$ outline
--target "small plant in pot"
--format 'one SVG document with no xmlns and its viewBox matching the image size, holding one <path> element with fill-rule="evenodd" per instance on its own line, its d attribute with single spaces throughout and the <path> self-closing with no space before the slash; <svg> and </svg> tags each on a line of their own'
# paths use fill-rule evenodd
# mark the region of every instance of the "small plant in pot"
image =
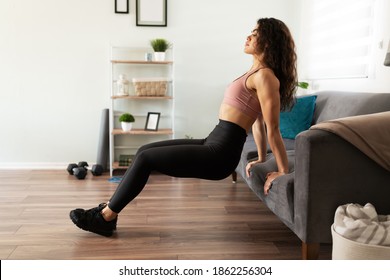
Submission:
<svg viewBox="0 0 390 280">
<path fill-rule="evenodd" d="M 119 117 L 119 121 L 121 124 L 122 130 L 126 132 L 131 130 L 132 129 L 132 125 L 135 120 L 134 116 L 128 113 L 124 113 Z"/>
<path fill-rule="evenodd" d="M 308 89 L 309 85 L 309 83 L 305 82 L 299 82 L 298 81 L 297 86 L 303 89 Z"/>
<path fill-rule="evenodd" d="M 308 92 L 309 86 L 310 86 L 308 82 L 298 82 L 297 85 L 298 89 L 297 90 L 297 95 L 303 95 L 308 94 Z"/>
<path fill-rule="evenodd" d="M 155 61 L 164 61 L 165 59 L 165 51 L 171 47 L 171 43 L 165 39 L 159 38 L 149 41 L 154 51 L 154 57 Z"/>
</svg>

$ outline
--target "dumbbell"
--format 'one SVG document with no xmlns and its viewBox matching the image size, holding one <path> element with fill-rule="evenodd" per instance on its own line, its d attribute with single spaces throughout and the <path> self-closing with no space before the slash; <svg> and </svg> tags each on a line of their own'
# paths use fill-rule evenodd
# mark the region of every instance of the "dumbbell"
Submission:
<svg viewBox="0 0 390 280">
<path fill-rule="evenodd" d="M 88 166 L 89 166 L 87 162 L 83 161 L 81 162 L 77 163 L 79 164 L 72 163 L 68 165 L 67 170 L 70 175 L 74 175 L 76 178 L 80 179 L 84 179 L 86 176 L 89 169 Z M 94 165 L 93 165 L 91 169 L 90 168 L 92 174 L 95 176 L 101 176 L 104 171 L 103 167 L 101 165 L 97 164 L 96 164 Z"/>
<path fill-rule="evenodd" d="M 91 173 L 95 176 L 99 176 L 103 174 L 104 170 L 103 166 L 99 164 L 94 164 L 96 165 L 93 165 L 91 169 Z"/>
<path fill-rule="evenodd" d="M 77 179 L 83 179 L 85 178 L 87 174 L 87 171 L 88 163 L 83 161 L 77 164 L 73 163 L 70 163 L 67 168 L 67 170 L 70 175 L 74 175 Z"/>
</svg>

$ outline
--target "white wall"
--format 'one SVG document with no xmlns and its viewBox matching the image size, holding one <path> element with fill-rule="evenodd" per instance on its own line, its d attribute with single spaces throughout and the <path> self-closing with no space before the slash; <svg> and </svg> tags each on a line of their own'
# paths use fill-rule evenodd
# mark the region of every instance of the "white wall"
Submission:
<svg viewBox="0 0 390 280">
<path fill-rule="evenodd" d="M 162 36 L 175 44 L 176 86 L 177 138 L 189 134 L 195 137 L 204 137 L 216 124 L 219 105 L 226 85 L 234 78 L 250 67 L 251 59 L 242 52 L 246 36 L 260 17 L 275 17 L 284 20 L 298 39 L 300 0 L 245 0 L 240 2 L 223 0 L 168 0 L 168 27 L 136 27 L 135 22 L 135 0 L 130 0 L 130 15 L 114 14 L 114 0 L 55 0 L 0 0 L 0 167 L 6 168 L 41 167 L 63 167 L 69 162 L 87 161 L 92 162 L 96 161 L 101 109 L 109 107 L 109 45 L 148 46 L 149 39 Z"/>
<path fill-rule="evenodd" d="M 195 137 L 204 137 L 216 124 L 219 105 L 226 85 L 232 80 L 250 67 L 251 58 L 242 52 L 246 36 L 260 17 L 276 17 L 286 22 L 295 37 L 299 55 L 304 56 L 304 45 L 300 48 L 300 21 L 305 19 L 301 12 L 302 0 L 245 0 L 240 2 L 223 0 L 168 0 L 168 27 L 136 27 L 135 22 L 135 0 L 130 0 L 130 15 L 114 14 L 114 0 L 99 1 L 53 0 L 0 0 L 0 168 L 17 167 L 63 167 L 69 162 L 84 160 L 91 162 L 96 161 L 101 109 L 109 107 L 109 45 L 148 46 L 149 39 L 163 36 L 175 44 L 176 90 L 176 124 L 177 138 L 189 134 Z M 390 67 L 384 67 L 383 62 L 390 37 L 390 2 L 385 0 L 379 0 L 383 8 L 382 22 L 378 22 L 377 41 L 383 40 L 383 47 L 375 50 L 375 73 L 368 79 L 352 80 L 314 81 L 315 90 L 331 89 L 390 92 Z M 304 69 L 305 65 L 298 64 L 300 69 Z"/>
</svg>

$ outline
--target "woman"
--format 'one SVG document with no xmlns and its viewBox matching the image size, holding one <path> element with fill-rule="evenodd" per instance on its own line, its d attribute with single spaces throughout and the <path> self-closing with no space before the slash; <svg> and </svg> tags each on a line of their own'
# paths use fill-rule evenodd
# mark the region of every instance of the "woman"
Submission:
<svg viewBox="0 0 390 280">
<path fill-rule="evenodd" d="M 247 38 L 244 49 L 245 53 L 253 56 L 253 64 L 249 71 L 231 83 L 227 89 L 221 106 L 219 116 L 220 122 L 206 139 L 189 139 L 164 141 L 145 145 L 139 149 L 130 168 L 126 172 L 121 182 L 108 203 L 102 203 L 97 207 L 87 210 L 78 208 L 70 212 L 70 218 L 79 228 L 106 236 L 111 236 L 116 227 L 118 213 L 141 192 L 145 185 L 151 172 L 156 171 L 174 177 L 189 177 L 213 180 L 224 179 L 234 171 L 239 161 L 243 146 L 248 132 L 252 128 L 259 155 L 258 160 L 249 163 L 246 168 L 247 176 L 250 176 L 251 167 L 258 162 L 264 162 L 266 158 L 266 144 L 267 140 L 276 159 L 278 170 L 268 174 L 264 187 L 264 193 L 268 194 L 274 179 L 288 172 L 288 163 L 287 156 L 279 129 L 279 112 L 291 105 L 297 81 L 295 45 L 289 30 L 284 23 L 279 20 L 271 18 L 258 19 L 256 27 Z"/>
</svg>

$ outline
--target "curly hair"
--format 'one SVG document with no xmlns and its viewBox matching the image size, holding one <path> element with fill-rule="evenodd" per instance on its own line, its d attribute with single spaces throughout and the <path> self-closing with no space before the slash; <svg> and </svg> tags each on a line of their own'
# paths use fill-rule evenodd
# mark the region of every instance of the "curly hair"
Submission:
<svg viewBox="0 0 390 280">
<path fill-rule="evenodd" d="M 263 56 L 263 61 L 267 67 L 271 68 L 278 79 L 280 83 L 280 106 L 281 111 L 291 108 L 294 102 L 294 96 L 296 91 L 297 79 L 297 56 L 295 50 L 295 44 L 291 34 L 287 26 L 280 20 L 272 18 L 262 18 L 257 21 L 258 26 L 257 31 L 258 34 L 257 41 L 258 54 Z"/>
</svg>

